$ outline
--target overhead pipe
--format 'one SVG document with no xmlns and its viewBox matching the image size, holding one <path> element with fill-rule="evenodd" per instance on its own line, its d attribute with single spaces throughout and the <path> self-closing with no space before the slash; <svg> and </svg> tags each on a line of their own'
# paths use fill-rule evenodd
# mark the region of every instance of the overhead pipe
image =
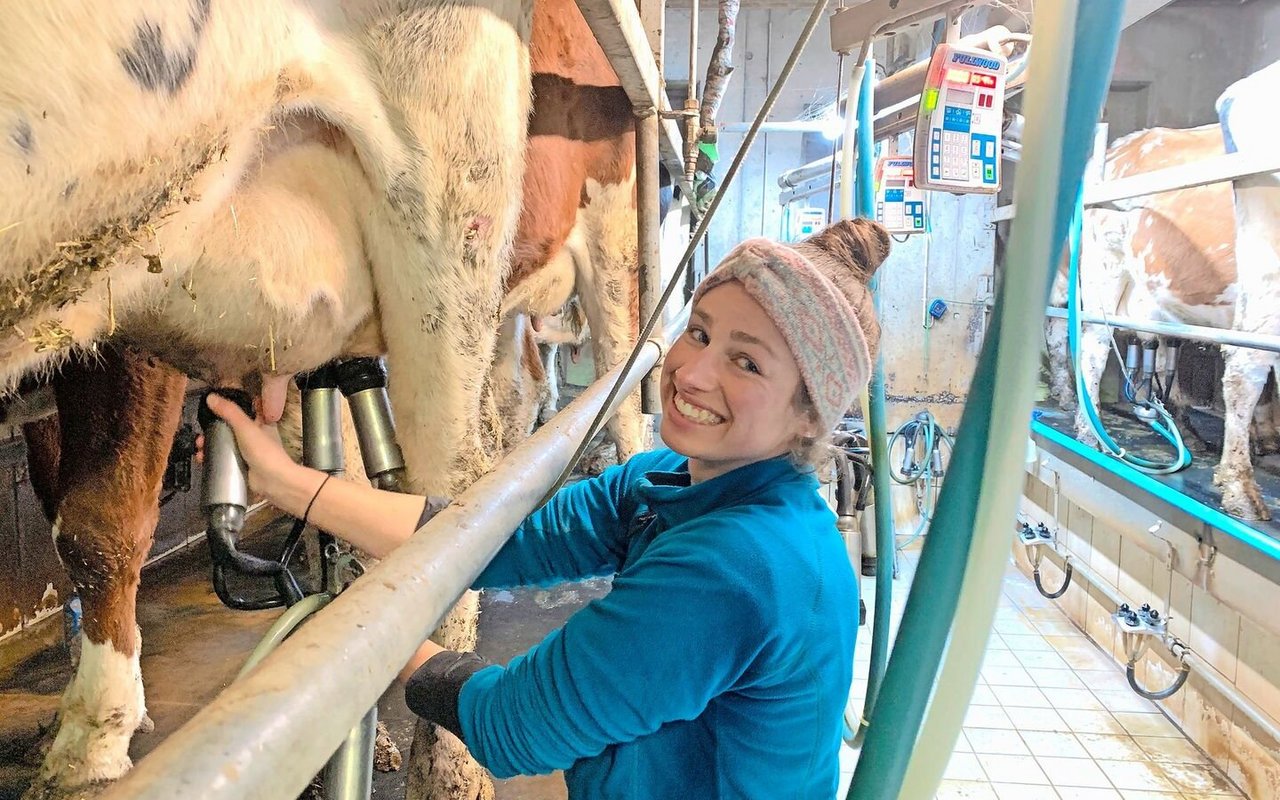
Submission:
<svg viewBox="0 0 1280 800">
<path fill-rule="evenodd" d="M 873 120 L 878 123 L 896 111 L 905 108 L 914 109 L 918 104 L 930 61 L 922 60 L 876 82 L 874 88 Z M 825 158 L 779 174 L 778 183 L 781 189 L 794 188 L 805 181 L 823 174 L 831 161 Z M 1002 45 L 1026 40 L 1024 35 L 1011 33 L 1005 26 L 995 26 L 982 32 L 963 38 L 960 43 L 965 46 L 987 46 L 993 39 Z M 848 109 L 848 98 L 839 98 L 834 105 L 838 116 L 842 101 Z M 850 86 L 850 94 L 856 109 L 858 91 Z M 852 126 L 845 125 L 846 141 L 852 141 Z M 878 129 L 874 138 L 883 138 L 884 134 Z"/>
<path fill-rule="evenodd" d="M 690 16 L 688 65 L 689 69 L 688 88 L 684 107 L 685 121 L 685 179 L 691 186 L 694 182 L 697 169 L 701 124 L 701 113 L 700 104 L 697 99 L 697 65 L 699 14 L 699 0 L 691 0 Z"/>
</svg>

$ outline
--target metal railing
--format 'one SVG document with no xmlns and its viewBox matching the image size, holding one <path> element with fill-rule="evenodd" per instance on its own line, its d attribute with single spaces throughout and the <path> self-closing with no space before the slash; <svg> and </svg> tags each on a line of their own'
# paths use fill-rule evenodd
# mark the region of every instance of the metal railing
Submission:
<svg viewBox="0 0 1280 800">
<path fill-rule="evenodd" d="M 461 496 L 279 647 L 245 678 L 234 683 L 101 796 L 104 800 L 241 799 L 251 797 L 294 797 L 306 786 L 354 725 L 374 705 L 402 667 L 556 480 L 622 370 L 621 365 L 600 379 Z M 616 396 L 615 406 L 637 386 L 688 322 L 687 306 L 660 338 L 647 341 Z"/>
<path fill-rule="evenodd" d="M 1221 345 L 1244 347 L 1273 352 L 1280 352 L 1280 336 L 1244 332 L 1227 329 L 1143 320 L 1120 316 L 1081 314 L 1080 319 L 1085 323 L 1102 324 L 1119 328 L 1175 338 L 1206 342 Z M 1067 309 L 1047 308 L 1046 316 L 1065 319 L 1068 315 Z"/>
<path fill-rule="evenodd" d="M 1236 153 L 1212 157 L 1188 164 L 1163 169 L 1106 182 L 1101 182 L 1085 188 L 1083 203 L 1086 208 L 1111 207 L 1120 201 L 1162 193 L 1208 185 L 1256 175 L 1280 172 L 1280 152 Z M 1015 203 L 997 207 L 991 221 L 1006 221 L 1014 218 L 1017 212 Z"/>
</svg>

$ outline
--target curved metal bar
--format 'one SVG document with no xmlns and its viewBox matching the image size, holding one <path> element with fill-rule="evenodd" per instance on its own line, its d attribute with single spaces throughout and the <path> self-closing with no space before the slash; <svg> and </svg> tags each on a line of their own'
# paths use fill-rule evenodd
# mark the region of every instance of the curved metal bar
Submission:
<svg viewBox="0 0 1280 800">
<path fill-rule="evenodd" d="M 1185 683 L 1190 673 L 1190 665 L 1184 661 L 1179 672 L 1172 685 L 1161 691 L 1151 691 L 1143 687 L 1138 683 L 1135 672 L 1135 661 L 1130 661 L 1126 667 L 1126 676 L 1129 684 L 1133 691 L 1143 697 L 1152 700 L 1164 700 L 1174 695 Z"/>
<path fill-rule="evenodd" d="M 1038 566 L 1033 569 L 1033 577 L 1036 588 L 1043 596 L 1049 599 L 1056 599 L 1064 595 L 1071 583 L 1073 574 L 1073 567 L 1071 562 L 1068 558 L 1065 563 L 1065 578 L 1061 587 L 1057 590 L 1053 592 L 1047 591 L 1042 584 L 1041 573 Z"/>
</svg>

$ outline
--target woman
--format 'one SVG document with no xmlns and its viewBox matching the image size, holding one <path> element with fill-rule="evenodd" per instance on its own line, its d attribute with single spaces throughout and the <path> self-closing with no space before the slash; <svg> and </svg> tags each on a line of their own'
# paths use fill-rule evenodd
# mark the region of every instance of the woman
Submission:
<svg viewBox="0 0 1280 800">
<path fill-rule="evenodd" d="M 461 737 L 478 761 L 500 777 L 565 769 L 570 798 L 831 798 L 836 792 L 843 709 L 850 685 L 858 602 L 856 579 L 812 471 L 824 451 L 827 434 L 866 384 L 880 332 L 865 283 L 889 252 L 889 237 L 881 226 L 862 220 L 838 223 L 791 247 L 756 238 L 735 248 L 697 290 L 689 327 L 667 354 L 662 370 L 662 449 L 638 455 L 596 478 L 564 488 L 524 522 L 475 583 L 476 588 L 508 587 L 614 574 L 612 589 L 506 668 L 432 646 L 403 672 L 409 708 Z M 209 406 L 233 426 L 250 470 L 251 486 L 295 516 L 309 508 L 311 522 L 380 557 L 408 538 L 439 507 L 422 499 L 334 481 L 288 460 L 275 439 L 220 397 Z"/>
</svg>

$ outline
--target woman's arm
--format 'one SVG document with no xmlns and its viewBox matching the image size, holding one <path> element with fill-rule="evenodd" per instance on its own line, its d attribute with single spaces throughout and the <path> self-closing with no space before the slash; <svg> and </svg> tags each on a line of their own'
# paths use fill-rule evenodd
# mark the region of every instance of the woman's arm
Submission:
<svg viewBox="0 0 1280 800">
<path fill-rule="evenodd" d="M 376 558 L 384 557 L 414 534 L 424 514 L 426 500 L 423 496 L 383 491 L 345 480 L 328 480 L 325 473 L 295 463 L 284 450 L 273 426 L 262 425 L 249 418 L 233 403 L 215 394 L 208 397 L 209 408 L 231 426 L 249 471 L 249 486 L 273 505 L 299 519 L 306 515 L 310 523 L 345 540 Z"/>
</svg>

